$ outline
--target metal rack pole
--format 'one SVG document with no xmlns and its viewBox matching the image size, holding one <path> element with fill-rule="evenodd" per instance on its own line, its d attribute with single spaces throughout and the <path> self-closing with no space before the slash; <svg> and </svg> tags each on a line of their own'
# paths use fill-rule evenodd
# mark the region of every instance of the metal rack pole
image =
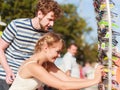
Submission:
<svg viewBox="0 0 120 90">
<path fill-rule="evenodd" d="M 111 70 L 112 66 L 112 33 L 111 20 L 110 6 L 109 0 L 106 0 L 107 9 L 108 17 L 108 22 L 109 36 L 109 44 L 108 57 L 108 70 L 109 68 L 108 77 L 108 90 L 112 90 L 112 74 Z"/>
</svg>

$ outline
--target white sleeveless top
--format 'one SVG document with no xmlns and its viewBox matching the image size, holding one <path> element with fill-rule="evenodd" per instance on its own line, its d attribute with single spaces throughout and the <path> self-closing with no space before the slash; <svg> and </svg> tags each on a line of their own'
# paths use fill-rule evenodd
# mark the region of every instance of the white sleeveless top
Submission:
<svg viewBox="0 0 120 90">
<path fill-rule="evenodd" d="M 42 85 L 42 84 L 43 83 L 38 80 L 34 78 L 29 78 L 25 79 L 21 77 L 20 76 L 18 72 L 14 81 L 9 89 L 10 90 L 35 90 Z M 31 63 L 30 61 L 29 63 Z M 28 64 L 27 62 L 26 64 Z"/>
</svg>

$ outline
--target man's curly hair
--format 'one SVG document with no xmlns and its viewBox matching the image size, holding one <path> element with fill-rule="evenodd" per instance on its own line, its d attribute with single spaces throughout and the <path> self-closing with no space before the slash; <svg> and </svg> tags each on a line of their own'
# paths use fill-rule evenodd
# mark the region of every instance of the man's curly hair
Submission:
<svg viewBox="0 0 120 90">
<path fill-rule="evenodd" d="M 37 13 L 39 10 L 45 15 L 51 11 L 53 11 L 55 16 L 55 18 L 59 18 L 63 13 L 61 7 L 60 6 L 56 1 L 52 0 L 38 0 L 38 3 L 36 7 L 36 16 L 37 14 Z"/>
</svg>

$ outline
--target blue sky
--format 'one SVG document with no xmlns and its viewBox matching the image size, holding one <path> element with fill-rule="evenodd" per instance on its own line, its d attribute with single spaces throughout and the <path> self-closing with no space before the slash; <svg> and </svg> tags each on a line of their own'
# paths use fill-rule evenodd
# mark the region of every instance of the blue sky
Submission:
<svg viewBox="0 0 120 90">
<path fill-rule="evenodd" d="M 93 43 L 94 41 L 93 40 L 97 40 L 97 23 L 96 22 L 94 9 L 93 4 L 93 0 L 55 0 L 58 1 L 60 3 L 66 3 L 64 4 L 69 3 L 70 3 L 74 4 L 78 6 L 78 14 L 85 19 L 88 25 L 89 26 L 93 28 L 93 31 L 88 35 L 90 36 L 85 36 L 86 40 L 90 42 L 88 43 Z M 120 17 L 119 13 L 120 15 L 120 0 L 113 0 L 115 4 L 115 7 L 111 10 L 115 12 L 119 15 L 119 16 L 116 20 L 115 20 L 117 25 L 120 26 Z M 117 36 L 117 41 L 119 42 L 117 48 L 118 46 L 119 51 L 120 49 L 120 36 Z M 115 31 L 120 32 L 120 28 L 114 28 Z M 90 38 L 93 38 L 92 41 Z"/>
</svg>

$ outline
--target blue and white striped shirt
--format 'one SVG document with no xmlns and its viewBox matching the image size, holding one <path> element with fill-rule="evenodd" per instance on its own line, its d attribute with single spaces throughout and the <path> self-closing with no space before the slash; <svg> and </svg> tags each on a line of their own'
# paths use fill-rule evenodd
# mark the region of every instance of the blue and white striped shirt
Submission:
<svg viewBox="0 0 120 90">
<path fill-rule="evenodd" d="M 4 40 L 9 43 L 10 43 L 9 47 L 6 49 L 5 53 L 8 63 L 10 67 L 14 72 L 16 74 L 18 70 L 18 68 L 21 64 L 21 63 L 32 55 L 34 50 L 34 47 L 37 41 L 37 40 L 45 33 L 38 30 L 35 30 L 32 25 L 31 20 L 32 19 L 26 18 L 24 19 L 18 19 L 14 20 L 8 25 L 4 31 L 2 36 L 1 36 L 3 40 Z M 0 79 L 5 79 L 6 75 L 5 71 L 4 70 L 0 64 Z"/>
</svg>

